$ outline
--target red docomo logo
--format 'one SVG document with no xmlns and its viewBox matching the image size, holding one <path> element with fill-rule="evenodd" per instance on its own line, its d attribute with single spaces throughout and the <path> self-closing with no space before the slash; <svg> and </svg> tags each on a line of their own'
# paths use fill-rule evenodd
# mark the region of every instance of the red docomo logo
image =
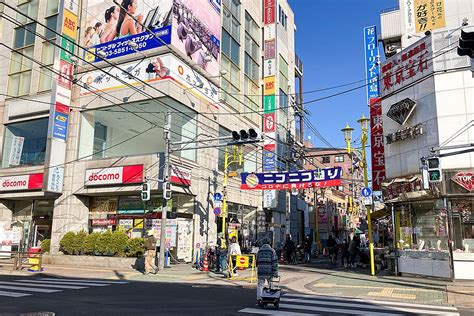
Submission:
<svg viewBox="0 0 474 316">
<path fill-rule="evenodd" d="M 117 180 L 120 178 L 120 174 L 118 173 L 113 173 L 109 174 L 93 174 L 89 176 L 88 181 L 92 182 L 93 181 L 104 181 L 113 180 Z"/>
<path fill-rule="evenodd" d="M 25 180 L 21 180 L 15 181 L 7 180 L 3 182 L 2 186 L 5 187 L 22 187 L 27 186 L 27 181 Z"/>
</svg>

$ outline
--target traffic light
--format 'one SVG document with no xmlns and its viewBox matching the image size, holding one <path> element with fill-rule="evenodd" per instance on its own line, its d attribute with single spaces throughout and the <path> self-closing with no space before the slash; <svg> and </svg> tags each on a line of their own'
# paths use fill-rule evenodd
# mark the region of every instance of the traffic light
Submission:
<svg viewBox="0 0 474 316">
<path fill-rule="evenodd" d="M 171 183 L 169 182 L 164 182 L 163 185 L 163 195 L 166 200 L 170 200 L 171 198 Z"/>
<path fill-rule="evenodd" d="M 427 158 L 428 174 L 429 182 L 432 183 L 442 182 L 442 171 L 440 165 L 440 158 L 438 157 L 429 157 L 431 158 Z"/>
<path fill-rule="evenodd" d="M 239 131 L 232 131 L 232 143 L 236 144 L 241 143 L 251 143 L 260 141 L 262 138 L 262 134 L 258 129 L 250 128 L 249 130 L 245 130 L 243 129 Z"/>
<path fill-rule="evenodd" d="M 149 201 L 151 196 L 151 193 L 150 184 L 146 182 L 142 184 L 142 190 L 141 195 L 142 201 Z"/>
<path fill-rule="evenodd" d="M 458 55 L 461 56 L 469 56 L 470 58 L 474 58 L 474 26 L 470 26 L 468 27 L 464 27 L 461 31 L 461 36 L 459 40 L 459 44 L 457 50 Z"/>
</svg>

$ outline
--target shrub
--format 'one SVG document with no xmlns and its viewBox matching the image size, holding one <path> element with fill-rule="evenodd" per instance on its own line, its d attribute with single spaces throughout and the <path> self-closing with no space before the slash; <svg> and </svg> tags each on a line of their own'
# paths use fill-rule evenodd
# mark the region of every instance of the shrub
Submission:
<svg viewBox="0 0 474 316">
<path fill-rule="evenodd" d="M 144 252 L 144 242 L 145 244 L 144 238 L 131 238 L 128 240 L 126 254 L 129 257 L 138 257 L 143 256 Z"/>
<path fill-rule="evenodd" d="M 69 232 L 65 234 L 60 241 L 60 250 L 65 254 L 74 254 L 74 245 L 76 237 L 76 233 L 74 232 Z"/>
<path fill-rule="evenodd" d="M 98 232 L 93 232 L 85 237 L 83 245 L 83 253 L 86 254 L 90 255 L 95 253 L 95 246 L 98 238 L 101 234 Z"/>
<path fill-rule="evenodd" d="M 79 255 L 84 253 L 84 242 L 86 238 L 89 235 L 83 229 L 76 234 L 74 242 L 74 254 Z"/>
<path fill-rule="evenodd" d="M 125 234 L 123 230 L 117 230 L 112 233 L 111 241 L 109 245 L 109 253 L 113 255 L 121 256 L 125 256 L 128 240 L 128 236 Z"/>
<path fill-rule="evenodd" d="M 94 250 L 95 248 L 95 254 L 102 255 L 112 255 L 114 254 L 110 252 L 110 245 L 112 241 L 112 232 L 109 230 L 105 232 L 100 234 L 97 239 L 95 245 Z"/>
<path fill-rule="evenodd" d="M 41 249 L 42 253 L 49 253 L 50 249 L 51 241 L 50 239 L 44 239 L 41 243 Z"/>
</svg>

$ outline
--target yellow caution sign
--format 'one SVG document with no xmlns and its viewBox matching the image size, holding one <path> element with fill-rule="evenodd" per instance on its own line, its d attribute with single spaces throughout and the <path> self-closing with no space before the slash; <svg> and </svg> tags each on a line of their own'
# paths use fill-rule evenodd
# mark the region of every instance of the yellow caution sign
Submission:
<svg viewBox="0 0 474 316">
<path fill-rule="evenodd" d="M 248 268 L 249 264 L 249 258 L 248 256 L 244 256 L 240 255 L 242 256 L 236 256 L 236 267 L 239 268 Z"/>
</svg>

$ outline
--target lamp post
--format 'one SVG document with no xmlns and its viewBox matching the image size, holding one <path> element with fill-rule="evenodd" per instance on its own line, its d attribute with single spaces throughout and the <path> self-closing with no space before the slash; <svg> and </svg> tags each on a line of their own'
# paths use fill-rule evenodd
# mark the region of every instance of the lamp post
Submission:
<svg viewBox="0 0 474 316">
<path fill-rule="evenodd" d="M 368 174 L 366 152 L 365 147 L 367 143 L 368 139 L 368 127 L 370 119 L 363 116 L 357 121 L 360 125 L 361 131 L 361 151 L 362 159 L 364 174 L 364 183 L 365 187 L 368 187 Z M 374 256 L 373 241 L 372 234 L 371 211 L 371 206 L 366 206 L 367 217 L 368 227 L 369 247 L 370 259 L 371 275 L 375 275 Z M 347 124 L 345 128 L 342 129 L 347 146 L 348 153 L 350 154 L 350 140 L 351 142 L 353 128 L 352 128 Z"/>
</svg>

